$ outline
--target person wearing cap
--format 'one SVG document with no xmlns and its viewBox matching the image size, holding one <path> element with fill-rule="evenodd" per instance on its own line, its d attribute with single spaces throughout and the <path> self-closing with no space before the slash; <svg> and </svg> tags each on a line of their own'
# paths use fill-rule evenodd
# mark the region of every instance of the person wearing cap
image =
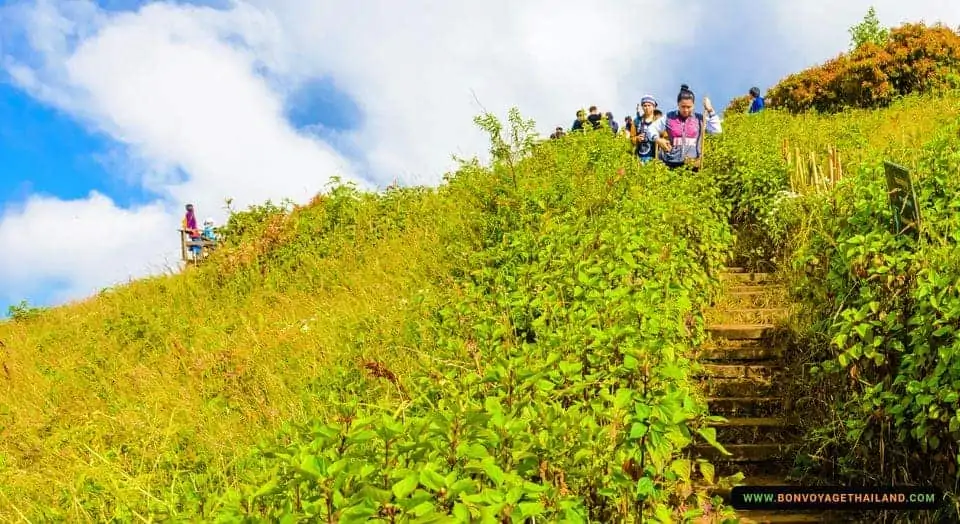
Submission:
<svg viewBox="0 0 960 524">
<path fill-rule="evenodd" d="M 655 113 L 658 104 L 655 98 L 651 95 L 646 95 L 641 98 L 641 102 L 637 107 L 637 115 L 632 128 L 631 140 L 635 147 L 635 153 L 641 162 L 645 164 L 650 161 L 655 157 L 656 151 L 655 142 L 649 139 L 646 132 L 647 128 L 656 120 Z"/>
<path fill-rule="evenodd" d="M 204 227 L 202 231 L 202 239 L 210 241 L 216 241 L 216 234 L 214 228 L 214 222 L 212 218 L 208 218 L 203 222 Z"/>
<path fill-rule="evenodd" d="M 749 91 L 749 96 L 752 102 L 748 113 L 757 113 L 761 111 L 765 108 L 765 102 L 758 87 L 752 87 Z"/>
</svg>

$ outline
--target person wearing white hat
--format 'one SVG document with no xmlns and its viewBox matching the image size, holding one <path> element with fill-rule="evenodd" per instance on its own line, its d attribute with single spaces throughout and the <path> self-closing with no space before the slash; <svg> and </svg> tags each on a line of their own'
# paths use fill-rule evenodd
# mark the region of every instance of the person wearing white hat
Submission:
<svg viewBox="0 0 960 524">
<path fill-rule="evenodd" d="M 657 119 L 656 110 L 658 104 L 655 98 L 651 95 L 646 95 L 641 98 L 641 102 L 637 106 L 637 114 L 632 131 L 631 140 L 635 145 L 635 152 L 641 162 L 645 164 L 653 159 L 656 153 L 655 142 L 649 139 L 646 132 L 647 128 Z"/>
</svg>

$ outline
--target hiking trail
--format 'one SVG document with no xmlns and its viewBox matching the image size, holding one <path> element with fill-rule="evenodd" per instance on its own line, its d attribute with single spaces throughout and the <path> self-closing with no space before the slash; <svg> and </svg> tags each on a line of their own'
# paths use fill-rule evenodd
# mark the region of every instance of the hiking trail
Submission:
<svg viewBox="0 0 960 524">
<path fill-rule="evenodd" d="M 717 440 L 732 455 L 726 455 L 707 444 L 696 446 L 695 455 L 715 463 L 717 479 L 743 471 L 745 477 L 741 485 L 790 485 L 790 471 L 793 464 L 793 453 L 798 443 L 800 415 L 795 411 L 787 392 L 791 370 L 788 365 L 786 340 L 778 335 L 777 322 L 788 317 L 790 303 L 784 288 L 771 273 L 755 273 L 741 267 L 728 267 L 721 275 L 723 290 L 716 302 L 706 313 L 708 341 L 699 348 L 699 360 L 703 367 L 700 377 L 707 398 L 710 414 L 725 417 L 728 422 L 716 423 Z M 822 522 L 824 515 L 820 512 L 736 510 L 742 523 L 803 523 Z M 715 489 L 728 503 L 730 490 Z"/>
</svg>

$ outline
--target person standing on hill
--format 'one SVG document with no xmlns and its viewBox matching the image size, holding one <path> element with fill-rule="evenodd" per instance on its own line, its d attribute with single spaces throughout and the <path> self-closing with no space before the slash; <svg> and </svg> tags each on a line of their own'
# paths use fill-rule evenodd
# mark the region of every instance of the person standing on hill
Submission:
<svg viewBox="0 0 960 524">
<path fill-rule="evenodd" d="M 602 116 L 599 112 L 597 106 L 591 106 L 589 109 L 589 114 L 587 119 L 591 124 L 594 130 L 600 129 L 602 120 Z"/>
<path fill-rule="evenodd" d="M 764 99 L 761 95 L 760 91 L 758 87 L 752 87 L 749 92 L 749 94 L 751 101 L 751 105 L 748 113 L 757 113 L 761 111 L 765 108 L 765 103 Z"/>
<path fill-rule="evenodd" d="M 633 118 L 628 115 L 625 117 L 623 126 L 620 133 L 627 137 L 632 139 L 636 134 L 634 122 Z"/>
<path fill-rule="evenodd" d="M 655 142 L 650 139 L 647 135 L 647 130 L 652 123 L 657 119 L 655 112 L 658 104 L 655 98 L 651 95 L 646 95 L 642 97 L 641 102 L 637 107 L 637 115 L 633 125 L 634 131 L 630 138 L 635 145 L 635 153 L 643 164 L 647 163 L 655 157 Z"/>
<path fill-rule="evenodd" d="M 704 135 L 721 133 L 721 119 L 715 111 L 709 98 L 704 99 L 703 104 L 706 115 L 694 112 L 695 96 L 686 84 L 683 84 L 677 97 L 677 109 L 671 111 L 648 126 L 646 132 L 648 140 L 654 141 L 660 147 L 662 160 L 671 170 L 688 164 L 694 172 L 700 169 Z M 667 138 L 661 138 L 660 134 L 666 130 Z"/>
<path fill-rule="evenodd" d="M 571 128 L 571 132 L 572 131 L 584 130 L 584 124 L 586 123 L 587 119 L 585 112 L 582 109 L 577 111 L 576 118 Z"/>
<path fill-rule="evenodd" d="M 619 125 L 616 121 L 612 112 L 605 112 L 605 116 L 612 130 L 614 137 L 618 134 L 619 129 Z"/>
<path fill-rule="evenodd" d="M 182 222 L 182 230 L 188 234 L 191 241 L 198 241 L 201 237 L 201 233 L 198 227 L 193 204 L 187 204 L 185 208 L 186 212 Z M 191 246 L 190 250 L 195 257 L 200 254 L 200 246 Z"/>
</svg>

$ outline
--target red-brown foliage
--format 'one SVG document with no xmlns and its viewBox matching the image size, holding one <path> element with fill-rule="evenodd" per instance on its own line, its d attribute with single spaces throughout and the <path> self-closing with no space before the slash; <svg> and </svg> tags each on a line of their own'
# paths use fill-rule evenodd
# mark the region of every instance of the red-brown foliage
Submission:
<svg viewBox="0 0 960 524">
<path fill-rule="evenodd" d="M 789 76 L 771 89 L 766 102 L 771 107 L 785 109 L 792 112 L 800 112 L 812 109 L 824 112 L 835 112 L 847 107 L 869 108 L 886 106 L 899 96 L 914 93 L 924 93 L 960 87 L 960 33 L 942 25 L 906 24 L 891 31 L 889 40 L 884 46 L 868 43 L 850 53 L 843 54 L 823 64 Z"/>
</svg>

